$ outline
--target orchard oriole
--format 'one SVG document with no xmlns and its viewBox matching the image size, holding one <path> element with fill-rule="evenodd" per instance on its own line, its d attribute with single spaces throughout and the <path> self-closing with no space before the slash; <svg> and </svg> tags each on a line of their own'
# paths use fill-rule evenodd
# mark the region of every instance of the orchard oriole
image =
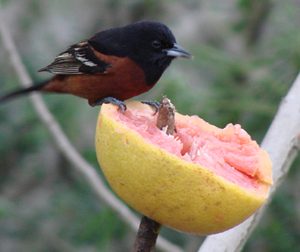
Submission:
<svg viewBox="0 0 300 252">
<path fill-rule="evenodd" d="M 99 105 L 110 102 L 119 106 L 124 113 L 126 106 L 123 101 L 143 93 L 147 91 L 153 87 L 174 58 L 179 57 L 191 58 L 192 56 L 187 51 L 176 44 L 176 39 L 168 27 L 162 23 L 150 21 L 142 21 L 118 28 L 106 30 L 98 33 L 88 40 L 72 45 L 68 49 L 57 56 L 51 64 L 39 70 L 39 72 L 46 71 L 56 75 L 50 80 L 40 83 L 24 89 L 18 90 L 0 98 L 0 103 L 15 96 L 35 91 L 62 93 L 70 94 L 87 99 L 90 106 Z"/>
</svg>

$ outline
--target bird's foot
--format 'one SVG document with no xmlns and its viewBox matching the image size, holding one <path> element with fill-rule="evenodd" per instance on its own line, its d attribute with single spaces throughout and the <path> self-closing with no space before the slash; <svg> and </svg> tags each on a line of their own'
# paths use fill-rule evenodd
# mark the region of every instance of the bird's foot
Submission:
<svg viewBox="0 0 300 252">
<path fill-rule="evenodd" d="M 142 100 L 141 103 L 146 104 L 150 106 L 155 108 L 155 112 L 154 115 L 159 111 L 160 103 L 156 101 L 146 100 Z"/>
<path fill-rule="evenodd" d="M 94 106 L 101 105 L 105 103 L 111 103 L 118 106 L 122 113 L 125 114 L 125 112 L 127 108 L 126 103 L 115 98 L 111 97 L 107 97 L 96 101 L 93 105 Z"/>
</svg>

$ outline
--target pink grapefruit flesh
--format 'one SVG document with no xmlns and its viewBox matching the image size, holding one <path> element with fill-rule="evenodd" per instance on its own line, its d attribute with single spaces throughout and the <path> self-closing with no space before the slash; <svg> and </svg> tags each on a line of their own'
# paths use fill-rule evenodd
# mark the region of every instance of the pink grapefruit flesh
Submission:
<svg viewBox="0 0 300 252">
<path fill-rule="evenodd" d="M 98 160 L 103 172 L 114 191 L 127 203 L 136 210 L 162 224 L 183 232 L 198 234 L 210 234 L 224 231 L 240 223 L 258 210 L 268 196 L 269 189 L 272 182 L 271 162 L 267 153 L 261 149 L 255 141 L 238 125 L 229 124 L 223 129 L 213 126 L 196 116 L 186 116 L 176 113 L 175 118 L 175 123 L 177 131 L 174 136 L 170 136 L 156 127 L 156 119 L 157 115 L 153 116 L 153 110 L 147 105 L 136 102 L 127 102 L 128 108 L 124 116 L 115 105 L 102 105 L 97 125 L 96 134 L 96 149 Z"/>
</svg>

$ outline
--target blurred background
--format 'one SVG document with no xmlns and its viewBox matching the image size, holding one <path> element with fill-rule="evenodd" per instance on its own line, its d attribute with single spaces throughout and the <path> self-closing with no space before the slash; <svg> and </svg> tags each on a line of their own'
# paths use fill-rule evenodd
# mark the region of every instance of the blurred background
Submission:
<svg viewBox="0 0 300 252">
<path fill-rule="evenodd" d="M 274 116 L 281 100 L 286 94 L 298 73 L 300 66 L 300 0 L 180 0 L 166 1 L 144 0 L 1 0 L 3 19 L 14 39 L 27 69 L 35 81 L 45 80 L 52 75 L 36 72 L 51 62 L 57 54 L 63 51 L 67 46 L 83 40 L 104 29 L 125 25 L 140 20 L 154 20 L 163 22 L 171 28 L 179 44 L 194 55 L 194 61 L 182 59 L 174 61 L 154 88 L 148 93 L 134 99 L 160 100 L 162 94 L 167 94 L 181 114 L 198 115 L 213 124 L 222 127 L 231 122 L 240 124 L 260 143 Z M 27 96 L 1 105 L 0 111 L 0 252 L 32 251 L 53 252 L 131 251 L 136 233 L 130 230 L 105 203 L 98 200 L 85 180 L 70 165 L 58 151 L 51 136 L 39 120 Z M 300 182 L 299 161 L 297 159 L 260 223 L 244 248 L 243 252 L 254 251 L 259 252 L 300 251 Z M 98 168 L 94 148 L 94 130 L 99 108 L 90 108 L 85 100 L 65 95 L 43 95 L 48 107 L 55 116 L 76 148 L 89 162 Z M 0 95 L 19 87 L 18 79 L 0 39 Z M 188 252 L 195 252 L 205 237 L 183 234 L 163 227 L 162 235 Z"/>
</svg>

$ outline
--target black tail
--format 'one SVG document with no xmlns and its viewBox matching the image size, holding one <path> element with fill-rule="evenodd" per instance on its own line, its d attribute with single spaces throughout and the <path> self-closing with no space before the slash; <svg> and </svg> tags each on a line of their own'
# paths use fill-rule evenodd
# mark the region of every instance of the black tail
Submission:
<svg viewBox="0 0 300 252">
<path fill-rule="evenodd" d="M 0 103 L 6 102 L 8 100 L 15 97 L 25 94 L 35 91 L 39 91 L 40 90 L 49 83 L 49 80 L 34 85 L 27 88 L 21 89 L 19 89 L 13 92 L 8 94 L 1 97 L 0 98 Z"/>
</svg>

